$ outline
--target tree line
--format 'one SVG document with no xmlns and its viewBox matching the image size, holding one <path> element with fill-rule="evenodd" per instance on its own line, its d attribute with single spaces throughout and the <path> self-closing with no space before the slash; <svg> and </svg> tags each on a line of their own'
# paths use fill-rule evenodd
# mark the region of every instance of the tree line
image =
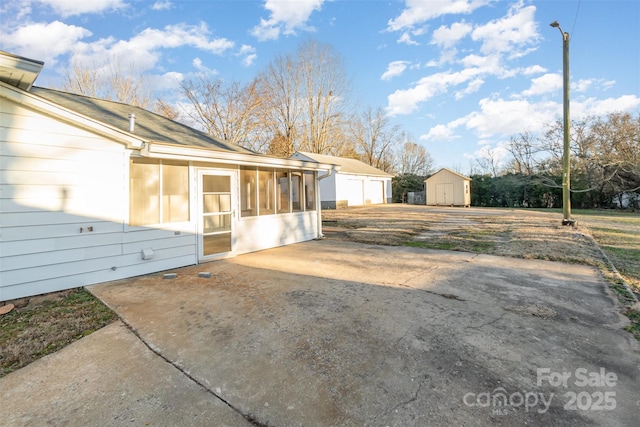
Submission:
<svg viewBox="0 0 640 427">
<path fill-rule="evenodd" d="M 603 117 L 593 116 L 570 122 L 570 159 L 571 203 L 574 208 L 640 207 L 640 146 L 640 113 L 616 112 Z M 476 160 L 482 172 L 472 174 L 472 204 L 477 206 L 560 207 L 562 203 L 562 191 L 563 123 L 559 120 L 548 126 L 545 132 L 540 135 L 524 132 L 511 137 L 506 147 L 511 160 L 502 168 L 494 152 L 488 151 L 484 157 Z"/>
</svg>

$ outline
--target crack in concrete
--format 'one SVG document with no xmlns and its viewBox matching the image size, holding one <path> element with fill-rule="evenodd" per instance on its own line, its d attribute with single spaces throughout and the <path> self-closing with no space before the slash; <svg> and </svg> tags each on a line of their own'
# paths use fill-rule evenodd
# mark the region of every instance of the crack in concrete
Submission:
<svg viewBox="0 0 640 427">
<path fill-rule="evenodd" d="M 468 326 L 468 328 L 478 330 L 485 327 L 493 324 L 501 320 L 506 314 L 506 312 L 503 312 L 500 316 L 490 321 L 480 325 L 476 326 Z"/>
<path fill-rule="evenodd" d="M 421 272 L 409 278 L 402 283 L 396 284 L 398 286 L 418 291 L 420 291 L 435 295 L 449 299 L 460 301 L 466 301 L 457 295 L 449 293 L 442 293 L 429 290 L 425 289 L 417 288 L 410 285 L 408 283 L 419 277 L 427 274 L 427 272 Z M 436 267 L 430 270 L 430 272 L 438 269 L 438 265 Z"/>
<path fill-rule="evenodd" d="M 424 382 L 426 378 L 424 375 L 423 377 L 418 383 L 418 385 L 412 397 L 404 401 L 398 403 L 394 406 L 387 410 L 375 416 L 373 420 L 373 424 L 369 425 L 377 425 L 376 421 L 381 417 L 387 416 L 387 415 L 392 413 L 397 410 L 397 409 L 412 403 L 418 400 L 418 396 L 420 392 Z"/>
<path fill-rule="evenodd" d="M 271 426 L 267 423 L 259 421 L 255 416 L 249 413 L 245 413 L 204 384 L 181 367 L 178 363 L 171 360 L 162 354 L 159 350 L 155 348 L 144 339 L 139 332 L 122 317 L 118 316 L 121 322 L 151 351 L 176 369 L 191 381 L 216 398 L 242 417 L 253 426 L 260 427 L 269 427 Z"/>
</svg>

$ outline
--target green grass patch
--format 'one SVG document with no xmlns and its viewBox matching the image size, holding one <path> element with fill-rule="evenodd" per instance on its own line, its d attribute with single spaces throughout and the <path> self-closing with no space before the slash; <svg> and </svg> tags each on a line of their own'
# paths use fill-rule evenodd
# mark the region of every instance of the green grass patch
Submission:
<svg viewBox="0 0 640 427">
<path fill-rule="evenodd" d="M 32 298 L 30 303 L 23 307 L 16 308 L 11 312 L 0 317 L 0 377 L 20 368 L 46 355 L 53 353 L 71 343 L 103 327 L 117 319 L 117 315 L 82 287 L 68 291 L 51 294 L 46 297 L 38 297 Z"/>
<path fill-rule="evenodd" d="M 403 245 L 413 247 L 433 249 L 444 250 L 461 250 L 456 248 L 456 245 L 451 242 L 444 242 L 422 241 L 408 241 Z"/>
<path fill-rule="evenodd" d="M 640 313 L 632 310 L 628 310 L 626 315 L 632 323 L 626 327 L 625 326 L 625 330 L 633 334 L 636 339 L 640 342 Z"/>
</svg>

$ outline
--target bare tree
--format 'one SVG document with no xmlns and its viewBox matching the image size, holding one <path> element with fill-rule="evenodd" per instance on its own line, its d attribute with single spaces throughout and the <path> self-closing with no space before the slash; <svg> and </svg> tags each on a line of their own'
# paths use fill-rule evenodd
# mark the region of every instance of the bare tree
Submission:
<svg viewBox="0 0 640 427">
<path fill-rule="evenodd" d="M 315 153 L 331 153 L 343 142 L 336 140 L 336 130 L 341 128 L 346 113 L 345 109 L 346 101 L 350 95 L 344 67 L 341 57 L 330 45 L 319 43 L 313 40 L 309 39 L 299 47 L 297 54 L 297 60 L 300 71 L 301 83 L 300 93 L 304 107 L 305 115 L 302 143 L 303 149 Z"/>
<path fill-rule="evenodd" d="M 161 99 L 157 99 L 154 107 L 154 111 L 160 115 L 171 120 L 179 121 L 180 117 L 180 112 L 174 107 L 167 103 Z"/>
<path fill-rule="evenodd" d="M 150 88 L 143 74 L 139 73 L 132 64 L 125 69 L 118 58 L 110 60 L 107 66 L 100 67 L 96 64 L 92 67 L 86 66 L 77 61 L 72 64 L 62 88 L 66 91 L 83 95 L 120 102 L 143 108 L 149 108 L 153 99 Z"/>
<path fill-rule="evenodd" d="M 203 127 L 210 135 L 241 146 L 252 149 L 259 149 L 258 141 L 254 136 L 259 123 L 257 116 L 261 101 L 257 91 L 257 80 L 254 80 L 244 86 L 235 80 L 226 85 L 221 79 L 212 79 L 200 74 L 198 78 L 183 82 L 181 87 L 183 95 L 190 100 L 194 108 L 191 118 Z"/>
<path fill-rule="evenodd" d="M 298 125 L 301 120 L 302 112 L 300 98 L 300 71 L 294 59 L 290 56 L 277 56 L 258 77 L 261 112 L 260 113 L 262 127 L 271 142 L 269 150 L 271 154 L 289 157 L 295 152 L 298 146 L 296 142 L 298 134 Z"/>
<path fill-rule="evenodd" d="M 277 56 L 259 76 L 259 93 L 262 100 L 262 119 L 274 147 L 270 148 L 269 152 L 285 156 L 289 156 L 298 149 L 323 154 L 335 154 L 342 152 L 345 144 L 343 128 L 348 111 L 349 88 L 341 58 L 330 46 L 309 39 L 299 46 L 295 55 Z"/>
<path fill-rule="evenodd" d="M 383 170 L 391 166 L 391 159 L 395 147 L 399 144 L 403 137 L 403 134 L 400 126 L 392 126 L 388 117 L 382 108 L 374 109 L 370 107 L 363 112 L 353 117 L 349 124 L 349 130 L 350 138 L 354 141 L 356 150 L 359 154 L 360 160 L 370 165 Z"/>
<path fill-rule="evenodd" d="M 536 158 L 541 149 L 536 137 L 533 133 L 526 131 L 516 136 L 512 136 L 505 148 L 512 154 L 512 161 L 509 168 L 514 173 L 530 176 L 536 172 L 537 168 L 538 159 Z"/>
<path fill-rule="evenodd" d="M 433 160 L 431 156 L 423 146 L 413 142 L 413 138 L 409 136 L 398 153 L 398 171 L 399 175 L 415 175 L 424 177 L 430 174 L 433 170 Z"/>
<path fill-rule="evenodd" d="M 478 165 L 484 173 L 489 173 L 493 178 L 497 177 L 501 173 L 500 162 L 498 151 L 496 148 L 492 149 L 488 146 L 484 146 L 480 151 L 479 156 L 475 158 Z"/>
</svg>

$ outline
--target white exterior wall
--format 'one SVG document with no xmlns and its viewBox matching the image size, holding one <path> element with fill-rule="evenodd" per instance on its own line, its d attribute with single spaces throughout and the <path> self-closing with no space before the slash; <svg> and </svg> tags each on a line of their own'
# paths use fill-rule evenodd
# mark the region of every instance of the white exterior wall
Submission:
<svg viewBox="0 0 640 427">
<path fill-rule="evenodd" d="M 470 181 L 446 170 L 441 170 L 426 180 L 426 205 L 445 205 L 470 206 Z"/>
<path fill-rule="evenodd" d="M 240 254 L 310 240 L 318 237 L 318 216 L 315 210 L 314 211 L 247 217 L 240 218 L 235 225 L 234 254 Z"/>
<path fill-rule="evenodd" d="M 350 174 L 343 174 L 338 172 L 320 182 L 321 199 L 324 205 L 333 208 L 339 208 L 349 206 L 359 206 L 371 204 L 378 204 L 391 203 L 392 182 L 390 178 L 373 177 L 369 176 Z"/>
<path fill-rule="evenodd" d="M 124 146 L 2 99 L 0 109 L 0 301 L 133 276 L 195 263 L 196 255 L 194 225 L 184 224 L 177 230 L 140 228 L 128 229 L 128 153 Z M 150 260 L 141 260 L 140 250 L 147 247 L 153 248 L 156 255 Z"/>
<path fill-rule="evenodd" d="M 198 263 L 197 231 L 198 207 L 197 171 L 209 166 L 238 173 L 237 166 L 192 164 L 189 169 L 191 221 L 156 227 L 128 227 L 130 151 L 121 144 L 2 99 L 0 103 L 0 301 L 141 275 Z M 254 217 L 235 218 L 233 231 L 234 237 L 233 255 L 309 240 L 319 236 L 318 211 Z M 142 260 L 141 249 L 153 249 L 153 258 Z M 239 179 L 235 179 L 237 187 L 232 190 L 239 200 Z"/>
<path fill-rule="evenodd" d="M 322 203 L 329 202 L 335 202 L 337 197 L 336 192 L 336 173 L 332 172 L 330 176 L 320 180 L 319 186 L 320 192 L 320 198 Z M 324 174 L 319 174 L 320 179 Z M 332 207 L 335 208 L 335 205 Z"/>
</svg>

